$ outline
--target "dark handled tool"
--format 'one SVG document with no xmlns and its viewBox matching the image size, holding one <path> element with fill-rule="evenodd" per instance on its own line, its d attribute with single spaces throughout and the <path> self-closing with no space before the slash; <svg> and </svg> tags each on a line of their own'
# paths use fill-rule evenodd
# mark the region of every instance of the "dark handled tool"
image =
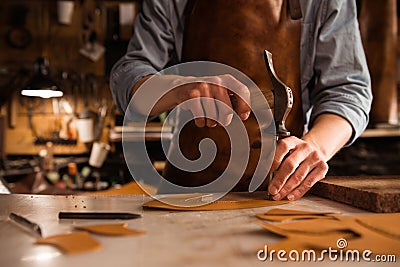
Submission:
<svg viewBox="0 0 400 267">
<path fill-rule="evenodd" d="M 278 140 L 290 136 L 290 131 L 287 130 L 285 123 L 287 117 L 293 106 L 293 94 L 291 89 L 287 86 L 278 78 L 273 65 L 272 55 L 269 51 L 265 50 L 264 53 L 264 58 L 268 73 L 272 82 L 274 98 L 274 118 L 276 130 L 276 140 Z M 272 180 L 273 176 L 273 172 L 270 172 L 268 179 L 268 187 Z M 267 188 L 267 200 L 271 197 Z"/>
<path fill-rule="evenodd" d="M 98 219 L 96 220 L 103 219 L 118 219 L 125 220 L 136 219 L 141 217 L 141 215 L 132 213 L 128 213 L 108 212 L 59 212 L 58 216 L 60 220 L 61 219 Z"/>
<path fill-rule="evenodd" d="M 42 237 L 42 233 L 41 229 L 39 225 L 21 216 L 14 213 L 10 213 L 9 216 L 10 219 L 15 222 L 19 225 L 31 231 L 41 237 Z"/>
</svg>

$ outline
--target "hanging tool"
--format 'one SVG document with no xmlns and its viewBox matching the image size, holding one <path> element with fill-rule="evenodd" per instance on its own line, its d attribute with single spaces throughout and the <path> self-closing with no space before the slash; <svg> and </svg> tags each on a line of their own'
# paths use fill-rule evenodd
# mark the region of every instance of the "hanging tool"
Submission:
<svg viewBox="0 0 400 267">
<path fill-rule="evenodd" d="M 103 97 L 102 104 L 102 105 L 99 110 L 98 115 L 97 123 L 94 130 L 95 134 L 94 133 L 95 137 L 94 140 L 100 141 L 103 131 L 104 124 L 106 115 L 107 115 L 107 100 L 104 98 Z"/>
<path fill-rule="evenodd" d="M 290 131 L 288 131 L 285 125 L 285 121 L 291 110 L 293 106 L 293 94 L 291 89 L 287 86 L 278 78 L 273 65 L 272 55 L 269 51 L 265 50 L 264 53 L 264 58 L 268 73 L 272 82 L 274 98 L 274 118 L 276 130 L 276 141 L 286 137 L 290 136 Z M 268 176 L 268 187 L 273 179 L 274 174 L 273 172 L 270 172 Z M 267 188 L 267 199 L 271 198 Z"/>
</svg>

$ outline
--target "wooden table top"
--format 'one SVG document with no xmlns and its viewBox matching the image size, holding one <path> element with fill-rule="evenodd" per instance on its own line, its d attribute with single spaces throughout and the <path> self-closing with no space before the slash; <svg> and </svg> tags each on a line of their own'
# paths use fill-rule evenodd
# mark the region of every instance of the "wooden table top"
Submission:
<svg viewBox="0 0 400 267">
<path fill-rule="evenodd" d="M 151 199 L 142 195 L 131 195 L 106 197 L 92 196 L 17 195 L 0 195 L 0 266 L 55 266 L 59 267 L 66 266 L 131 266 L 252 266 L 267 266 L 270 262 L 260 262 L 257 258 L 257 250 L 267 244 L 271 244 L 282 239 L 262 229 L 256 222 L 255 214 L 265 212 L 273 207 L 249 209 L 217 211 L 185 212 L 142 209 L 142 204 Z M 35 237 L 22 230 L 8 219 L 8 213 L 15 212 L 27 217 L 41 226 L 44 237 L 52 235 L 71 232 L 74 225 L 84 225 L 100 223 L 100 221 L 82 220 L 59 220 L 57 216 L 60 210 L 67 211 L 96 211 L 131 212 L 140 213 L 142 218 L 133 220 L 123 221 L 116 220 L 108 221 L 101 221 L 101 223 L 116 223 L 127 222 L 129 228 L 147 231 L 145 235 L 126 237 L 112 237 L 94 236 L 103 246 L 101 250 L 75 255 L 64 255 L 57 249 L 51 246 L 34 244 Z M 291 209 L 320 211 L 340 211 L 344 214 L 364 214 L 368 212 L 335 202 L 310 195 L 299 200 L 278 207 Z M 317 262 L 316 266 L 326 266 L 326 262 Z M 345 266 L 353 266 L 353 263 L 340 262 Z"/>
</svg>

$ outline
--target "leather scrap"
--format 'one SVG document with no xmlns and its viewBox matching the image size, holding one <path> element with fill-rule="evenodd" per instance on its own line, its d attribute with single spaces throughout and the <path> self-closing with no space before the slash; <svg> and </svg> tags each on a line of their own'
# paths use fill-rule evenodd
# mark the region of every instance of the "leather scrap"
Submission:
<svg viewBox="0 0 400 267">
<path fill-rule="evenodd" d="M 173 206 L 157 200 L 153 200 L 144 204 L 143 207 L 169 210 L 190 211 L 203 211 L 224 210 L 228 210 L 243 209 L 264 207 L 271 206 L 280 205 L 289 203 L 289 201 L 274 201 L 270 200 L 250 199 L 246 199 L 244 200 L 216 201 L 206 205 L 189 207 Z"/>
<path fill-rule="evenodd" d="M 52 245 L 57 247 L 67 254 L 73 254 L 86 252 L 96 250 L 101 248 L 101 244 L 93 238 L 86 232 L 82 231 L 83 232 L 75 232 L 67 234 L 54 235 L 36 240 L 35 244 L 39 244 Z"/>
<path fill-rule="evenodd" d="M 133 181 L 124 185 L 119 188 L 115 188 L 102 191 L 92 192 L 83 194 L 83 195 L 88 196 L 106 196 L 127 195 L 148 195 L 147 191 L 150 194 L 156 194 L 157 189 L 149 185 L 143 184 L 139 184 Z M 146 191 L 143 190 L 142 187 L 146 189 Z"/>
<path fill-rule="evenodd" d="M 334 219 L 334 217 L 333 216 L 315 215 L 272 215 L 260 214 L 256 214 L 256 217 L 260 219 L 277 222 L 284 222 L 296 220 L 300 220 L 317 219 Z"/>
<path fill-rule="evenodd" d="M 324 215 L 337 214 L 341 214 L 341 212 L 337 211 L 324 212 L 308 211 L 299 210 L 283 209 L 279 208 L 275 208 L 266 212 L 265 214 L 270 215 Z"/>
<path fill-rule="evenodd" d="M 294 249 L 300 250 L 307 249 L 314 249 L 318 251 L 331 247 L 334 249 L 339 249 L 336 243 L 339 238 L 345 238 L 347 243 L 343 250 L 357 250 L 361 253 L 366 250 L 370 250 L 373 254 L 390 255 L 400 255 L 400 240 L 397 235 L 400 231 L 398 221 L 400 214 L 382 214 L 362 216 L 334 216 L 335 220 L 318 219 L 314 219 L 302 221 L 297 221 L 289 223 L 273 224 L 260 221 L 258 222 L 264 229 L 286 238 L 282 241 L 275 244 L 269 245 L 269 249 L 285 249 L 289 250 Z"/>
<path fill-rule="evenodd" d="M 125 223 L 123 224 L 105 224 L 93 225 L 79 226 L 75 226 L 75 229 L 85 231 L 92 233 L 101 235 L 114 236 L 138 235 L 146 233 L 144 231 L 132 229 L 127 228 L 127 224 Z"/>
<path fill-rule="evenodd" d="M 301 221 L 289 223 L 275 224 L 268 223 L 260 221 L 257 223 L 265 229 L 275 234 L 284 237 L 301 236 L 301 240 L 302 239 L 314 236 L 318 236 L 327 235 L 334 233 L 352 233 L 355 237 L 358 233 L 353 232 L 345 225 L 341 225 L 341 221 L 335 220 L 315 219 L 313 220 Z"/>
<path fill-rule="evenodd" d="M 294 210 L 282 209 L 276 208 L 278 209 L 272 209 L 263 214 L 256 214 L 257 218 L 270 221 L 281 222 L 296 220 L 315 219 L 334 219 L 334 217 L 329 215 L 336 214 L 340 214 L 340 212 L 322 212 L 306 211 Z"/>
<path fill-rule="evenodd" d="M 385 214 L 385 216 L 372 216 L 370 215 L 360 216 L 356 219 L 358 223 L 372 230 L 377 231 L 383 234 L 385 234 L 397 239 L 400 239 L 400 225 L 399 227 L 400 219 L 400 213 L 392 213 L 388 214 Z"/>
<path fill-rule="evenodd" d="M 298 235 L 290 235 L 280 242 L 273 244 L 268 244 L 268 249 L 276 251 L 283 250 L 287 251 L 296 250 L 300 252 L 304 250 L 308 250 L 312 249 L 318 252 L 324 249 L 331 247 L 334 249 L 337 248 L 336 244 L 338 239 L 343 238 L 349 240 L 354 237 L 351 233 L 333 232 L 322 236 L 315 235 L 317 236 L 305 236 L 301 237 Z M 311 244 L 324 244 L 324 247 L 318 247 Z M 308 242 L 304 242 L 301 238 L 307 238 Z M 260 250 L 264 247 L 259 247 Z"/>
<path fill-rule="evenodd" d="M 380 215 L 371 215 L 376 217 L 377 220 L 382 219 L 387 220 L 385 225 L 381 229 L 382 225 L 377 226 L 378 231 L 365 227 L 358 222 L 357 216 L 347 216 L 339 217 L 341 223 L 348 224 L 355 231 L 360 235 L 360 238 L 356 238 L 353 240 L 349 241 L 348 249 L 355 249 L 360 251 L 367 250 L 371 250 L 375 254 L 394 254 L 400 257 L 400 239 L 395 238 L 395 237 L 383 234 L 386 227 L 391 227 L 391 225 L 399 227 L 398 221 L 392 221 L 387 216 L 378 214 Z"/>
</svg>

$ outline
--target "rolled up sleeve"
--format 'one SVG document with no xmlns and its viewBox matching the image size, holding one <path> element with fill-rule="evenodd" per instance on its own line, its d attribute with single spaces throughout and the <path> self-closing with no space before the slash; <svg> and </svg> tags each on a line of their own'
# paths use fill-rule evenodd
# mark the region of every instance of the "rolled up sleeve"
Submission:
<svg viewBox="0 0 400 267">
<path fill-rule="evenodd" d="M 365 129 L 368 123 L 372 97 L 370 77 L 360 35 L 356 12 L 355 1 L 339 0 L 327 0 L 321 7 L 321 15 L 322 19 L 320 25 L 316 25 L 318 28 L 315 45 L 314 72 L 314 83 L 309 95 L 312 108 L 309 125 L 311 127 L 316 118 L 323 113 L 330 113 L 338 115 L 346 119 L 351 125 L 353 129 L 353 133 L 351 139 L 347 145 L 350 145 Z"/>
<path fill-rule="evenodd" d="M 147 0 L 143 2 L 142 9 L 135 21 L 134 29 L 134 33 L 129 43 L 127 53 L 112 67 L 110 78 L 110 87 L 113 98 L 120 111 L 124 112 L 129 104 L 130 98 L 130 93 L 133 87 L 142 77 L 156 73 L 172 62 L 177 60 L 175 43 L 176 39 L 175 33 L 176 31 L 171 23 L 170 1 Z"/>
</svg>

